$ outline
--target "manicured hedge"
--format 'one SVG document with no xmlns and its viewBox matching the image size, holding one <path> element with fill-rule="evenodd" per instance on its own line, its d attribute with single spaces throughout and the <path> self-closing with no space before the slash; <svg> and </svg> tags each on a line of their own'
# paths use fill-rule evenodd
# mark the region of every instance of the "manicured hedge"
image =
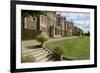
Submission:
<svg viewBox="0 0 100 73">
<path fill-rule="evenodd" d="M 35 30 L 23 29 L 21 33 L 21 39 L 24 40 L 30 40 L 35 39 L 37 35 L 41 33 L 41 31 L 39 30 Z"/>
</svg>

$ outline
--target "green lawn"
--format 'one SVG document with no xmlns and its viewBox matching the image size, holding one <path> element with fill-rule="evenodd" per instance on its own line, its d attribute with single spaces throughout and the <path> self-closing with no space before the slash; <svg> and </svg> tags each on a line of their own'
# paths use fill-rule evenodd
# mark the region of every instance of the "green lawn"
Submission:
<svg viewBox="0 0 100 73">
<path fill-rule="evenodd" d="M 46 48 L 47 48 L 52 51 L 53 49 L 54 48 L 58 46 L 62 47 L 63 49 L 63 56 L 66 58 L 71 58 L 75 60 L 83 60 L 91 58 L 90 57 L 90 38 L 88 37 L 82 37 L 84 38 L 80 37 L 79 38 L 67 39 L 56 41 L 46 43 Z"/>
</svg>

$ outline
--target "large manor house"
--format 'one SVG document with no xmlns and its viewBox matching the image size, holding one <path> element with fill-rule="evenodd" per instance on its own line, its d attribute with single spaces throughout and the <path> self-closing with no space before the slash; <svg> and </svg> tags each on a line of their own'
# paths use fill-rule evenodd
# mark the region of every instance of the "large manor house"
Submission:
<svg viewBox="0 0 100 73">
<path fill-rule="evenodd" d="M 35 17 L 31 16 L 31 15 L 24 18 L 24 29 L 37 30 L 37 29 L 41 31 L 41 33 L 48 35 L 50 37 L 58 37 L 67 36 L 71 36 L 80 35 L 83 31 L 79 28 L 73 25 L 75 24 L 71 21 L 67 21 L 64 16 L 59 15 L 61 14 L 56 14 L 56 12 L 47 12 L 47 13 L 46 17 L 45 15 L 40 15 L 39 17 L 33 16 Z"/>
</svg>

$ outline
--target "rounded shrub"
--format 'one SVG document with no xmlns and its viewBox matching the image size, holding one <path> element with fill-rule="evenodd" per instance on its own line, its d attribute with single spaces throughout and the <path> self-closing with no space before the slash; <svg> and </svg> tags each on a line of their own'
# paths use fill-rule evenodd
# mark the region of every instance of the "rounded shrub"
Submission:
<svg viewBox="0 0 100 73">
<path fill-rule="evenodd" d="M 43 47 L 45 41 L 47 41 L 49 37 L 48 36 L 44 34 L 39 34 L 41 35 L 37 35 L 37 41 L 40 42 L 41 42 L 41 47 Z"/>
<path fill-rule="evenodd" d="M 58 46 L 53 49 L 53 53 L 54 53 L 57 59 L 57 60 L 61 60 L 61 57 L 63 53 L 63 48 Z"/>
</svg>

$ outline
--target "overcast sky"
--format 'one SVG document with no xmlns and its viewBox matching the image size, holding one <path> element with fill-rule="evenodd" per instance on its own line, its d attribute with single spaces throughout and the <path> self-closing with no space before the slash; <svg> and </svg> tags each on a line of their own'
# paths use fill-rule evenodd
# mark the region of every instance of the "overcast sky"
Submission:
<svg viewBox="0 0 100 73">
<path fill-rule="evenodd" d="M 75 26 L 79 27 L 80 28 L 85 32 L 89 31 L 90 29 L 90 14 L 88 13 L 83 13 L 69 12 L 57 12 L 57 14 L 60 14 L 66 18 L 66 20 L 71 21 L 73 21 Z"/>
</svg>

